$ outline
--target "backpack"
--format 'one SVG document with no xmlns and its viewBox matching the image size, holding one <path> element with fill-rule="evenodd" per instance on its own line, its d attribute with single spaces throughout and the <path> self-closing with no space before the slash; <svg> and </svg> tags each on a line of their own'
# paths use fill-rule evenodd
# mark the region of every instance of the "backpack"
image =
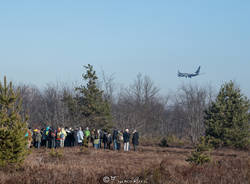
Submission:
<svg viewBox="0 0 250 184">
<path fill-rule="evenodd" d="M 54 137 L 52 138 L 56 137 L 56 135 L 54 131 L 51 131 L 51 137 Z"/>
<path fill-rule="evenodd" d="M 122 141 L 123 141 L 123 136 L 121 136 L 123 135 L 119 136 L 119 140 Z"/>
<path fill-rule="evenodd" d="M 60 135 L 60 138 L 64 138 L 65 136 L 62 132 Z"/>
</svg>

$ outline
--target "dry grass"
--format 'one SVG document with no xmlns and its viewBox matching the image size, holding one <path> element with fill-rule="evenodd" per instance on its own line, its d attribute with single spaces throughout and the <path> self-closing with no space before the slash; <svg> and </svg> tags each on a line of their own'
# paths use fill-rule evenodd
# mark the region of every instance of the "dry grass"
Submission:
<svg viewBox="0 0 250 184">
<path fill-rule="evenodd" d="M 156 146 L 158 147 L 163 139 L 166 139 L 166 141 L 169 147 L 194 147 L 192 146 L 193 144 L 186 138 L 184 138 L 180 139 L 173 135 L 168 135 L 170 136 L 164 136 L 166 137 L 161 136 L 157 137 L 156 136 L 152 137 L 140 137 L 140 145 L 145 146 Z"/>
<path fill-rule="evenodd" d="M 15 183 L 19 184 L 48 183 L 56 183 L 60 184 L 69 183 L 73 183 L 82 184 L 80 183 L 93 184 L 103 183 L 103 176 L 116 176 L 115 180 L 108 183 L 128 183 L 137 178 L 134 183 L 174 183 L 178 184 L 209 183 L 213 184 L 218 183 L 222 184 L 235 183 L 245 184 L 250 183 L 250 161 L 248 152 L 231 150 L 217 150 L 212 153 L 213 162 L 209 164 L 201 166 L 193 166 L 187 163 L 185 160 L 192 149 L 147 147 L 140 147 L 138 152 L 118 152 L 106 150 L 95 150 L 89 147 L 89 150 L 76 148 L 65 148 L 60 150 L 56 153 L 46 149 L 34 150 L 28 157 L 25 162 L 23 167 L 16 170 L 7 169 L 0 171 L 0 183 L 14 184 Z"/>
</svg>

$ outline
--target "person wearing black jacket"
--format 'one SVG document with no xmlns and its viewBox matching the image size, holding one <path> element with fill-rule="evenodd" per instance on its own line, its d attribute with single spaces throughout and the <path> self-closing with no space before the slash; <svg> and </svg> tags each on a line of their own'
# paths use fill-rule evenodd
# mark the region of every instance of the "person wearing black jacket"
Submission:
<svg viewBox="0 0 250 184">
<path fill-rule="evenodd" d="M 139 144 L 139 134 L 136 130 L 136 128 L 133 133 L 132 142 L 134 149 L 135 152 L 136 150 L 136 148 Z"/>
<path fill-rule="evenodd" d="M 102 140 L 104 145 L 104 149 L 107 149 L 108 137 L 107 133 L 104 129 L 103 134 L 103 139 Z"/>
<path fill-rule="evenodd" d="M 75 146 L 75 140 L 74 131 L 70 126 L 69 131 L 71 133 L 68 134 L 69 138 L 69 146 L 71 147 Z"/>
<path fill-rule="evenodd" d="M 110 149 L 111 149 L 112 139 L 112 135 L 109 133 L 108 132 L 107 139 L 107 148 Z"/>
<path fill-rule="evenodd" d="M 118 138 L 118 130 L 116 129 L 114 129 L 112 138 L 113 142 L 113 148 L 114 150 L 118 150 L 118 144 L 117 146 Z"/>
<path fill-rule="evenodd" d="M 129 151 L 129 144 L 130 136 L 129 131 L 130 130 L 126 129 L 123 135 L 124 147 L 124 151 Z"/>
</svg>

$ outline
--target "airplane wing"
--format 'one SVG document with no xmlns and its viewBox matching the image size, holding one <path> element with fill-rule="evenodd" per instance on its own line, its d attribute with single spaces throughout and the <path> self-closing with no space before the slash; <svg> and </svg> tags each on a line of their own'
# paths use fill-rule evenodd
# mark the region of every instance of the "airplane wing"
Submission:
<svg viewBox="0 0 250 184">
<path fill-rule="evenodd" d="M 185 73 L 182 73 L 178 71 L 178 77 L 186 77 Z"/>
</svg>

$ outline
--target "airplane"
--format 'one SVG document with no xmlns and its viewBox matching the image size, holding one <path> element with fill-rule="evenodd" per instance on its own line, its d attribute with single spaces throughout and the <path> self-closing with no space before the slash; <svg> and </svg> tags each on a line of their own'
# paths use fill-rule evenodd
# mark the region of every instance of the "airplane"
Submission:
<svg viewBox="0 0 250 184">
<path fill-rule="evenodd" d="M 200 71 L 200 68 L 202 67 L 199 66 L 195 73 L 182 73 L 178 71 L 178 77 L 182 77 L 191 78 L 199 75 Z"/>
</svg>

